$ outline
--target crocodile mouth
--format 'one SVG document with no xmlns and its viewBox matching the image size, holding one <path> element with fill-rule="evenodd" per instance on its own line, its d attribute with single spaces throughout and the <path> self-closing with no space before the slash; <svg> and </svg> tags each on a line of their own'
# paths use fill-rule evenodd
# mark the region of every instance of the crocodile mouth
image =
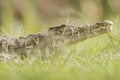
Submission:
<svg viewBox="0 0 120 80">
<path fill-rule="evenodd" d="M 100 27 L 100 30 L 101 32 L 104 31 L 108 32 L 112 30 L 112 25 L 111 25 L 104 27 Z"/>
<path fill-rule="evenodd" d="M 109 24 L 109 25 L 102 27 L 100 27 L 100 30 L 101 34 L 105 32 L 106 33 L 111 31 L 112 29 L 112 24 Z"/>
<path fill-rule="evenodd" d="M 95 29 L 92 29 L 92 32 L 99 34 L 103 34 L 111 31 L 112 29 L 112 25 L 114 24 L 110 21 L 107 21 L 106 19 L 106 21 L 99 23 L 94 24 L 98 26 L 94 26 L 93 28 Z M 101 23 L 102 23 L 102 24 L 101 25 Z"/>
</svg>

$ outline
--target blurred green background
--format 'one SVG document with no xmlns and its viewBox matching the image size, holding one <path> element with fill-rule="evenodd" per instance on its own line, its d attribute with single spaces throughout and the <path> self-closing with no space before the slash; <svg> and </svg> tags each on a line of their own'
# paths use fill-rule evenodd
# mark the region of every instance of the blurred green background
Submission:
<svg viewBox="0 0 120 80">
<path fill-rule="evenodd" d="M 13 60 L 6 62 L 1 62 L 0 60 L 0 80 L 119 80 L 120 78 L 120 0 L 0 0 L 0 35 L 6 35 L 12 37 L 26 36 L 26 35 L 39 32 L 47 29 L 54 26 L 64 24 L 80 25 L 92 23 L 95 23 L 99 21 L 107 19 L 113 21 L 113 29 L 110 34 L 89 39 L 71 47 L 68 52 L 64 52 L 64 53 L 63 57 L 56 57 L 56 56 L 51 59 L 43 61 L 39 59 L 39 58 L 35 56 L 34 55 L 32 59 L 20 60 L 22 59 Z M 33 54 L 37 52 L 40 53 L 36 50 Z"/>
<path fill-rule="evenodd" d="M 119 18 L 120 14 L 120 0 L 0 0 L 0 33 L 3 34 L 14 36 L 20 36 L 27 35 L 27 34 L 39 32 L 48 28 L 48 27 L 52 27 L 63 23 L 79 25 L 77 24 L 83 24 L 96 22 L 101 20 L 108 19 Z"/>
</svg>

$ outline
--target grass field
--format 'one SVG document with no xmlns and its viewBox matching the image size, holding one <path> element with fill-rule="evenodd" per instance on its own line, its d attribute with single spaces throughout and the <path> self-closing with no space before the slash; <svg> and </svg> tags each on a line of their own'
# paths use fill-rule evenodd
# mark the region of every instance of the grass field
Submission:
<svg viewBox="0 0 120 80">
<path fill-rule="evenodd" d="M 64 0 L 59 0 L 57 1 L 63 1 L 63 3 L 57 7 L 57 5 L 58 5 L 55 0 L 48 0 L 51 2 L 45 2 L 43 1 L 48 1 L 46 0 L 39 0 L 44 2 L 42 5 L 38 2 L 36 2 L 37 0 L 16 0 L 16 3 L 18 6 L 13 8 L 12 1 L 15 1 L 15 0 L 0 0 L 0 35 L 4 34 L 11 37 L 16 37 L 23 36 L 27 35 L 31 33 L 36 33 L 40 31 L 46 30 L 49 26 L 50 28 L 52 24 L 57 25 L 68 22 L 72 24 L 72 23 L 85 24 L 104 19 L 104 18 L 113 21 L 113 29 L 110 33 L 98 36 L 84 41 L 72 46 L 64 52 L 63 50 L 63 56 L 54 56 L 54 55 L 49 59 L 43 61 L 36 55 L 31 58 L 27 58 L 23 60 L 19 59 L 21 58 L 16 59 L 12 59 L 6 62 L 4 62 L 0 61 L 0 80 L 120 80 L 120 25 L 119 4 L 119 0 L 87 0 L 66 0 L 65 2 L 68 1 L 73 1 L 70 6 L 73 7 L 73 12 L 75 8 L 80 6 L 81 7 L 79 11 L 79 8 L 76 8 L 75 13 L 80 14 L 73 19 L 71 18 L 75 15 L 73 14 L 69 15 L 69 9 L 67 10 L 63 7 L 61 6 L 64 2 Z M 14 10 L 18 7 L 18 18 L 20 13 L 21 14 L 22 18 L 21 17 L 21 21 L 19 24 L 19 20 L 14 19 L 15 15 Z M 57 20 L 54 21 L 54 17 L 48 15 L 50 14 L 55 16 L 59 18 L 60 17 L 56 16 L 57 12 L 62 14 L 62 20 L 61 20 L 57 22 Z M 45 18 L 47 17 L 51 19 L 49 20 L 53 20 L 53 24 L 46 23 L 43 22 L 47 20 L 46 18 L 44 21 L 44 16 Z M 45 13 L 41 13 L 38 8 L 39 8 L 48 12 Z M 66 8 L 70 8 L 68 4 L 64 4 L 64 5 L 68 5 Z M 79 5 L 78 1 L 81 1 L 80 5 Z M 51 8 L 48 7 L 53 7 L 53 11 Z M 34 51 L 36 52 L 32 54 L 34 54 L 39 51 Z M 19 1 L 23 1 L 20 4 Z M 42 14 L 46 14 L 42 16 L 40 16 Z M 110 3 L 115 3 L 111 5 Z M 1 60 L 1 56 L 0 55 L 0 60 Z M 21 5 L 22 3 L 22 7 L 21 9 Z M 2 9 L 1 11 L 1 7 L 2 5 Z M 113 2 L 108 2 L 111 1 Z M 103 3 L 106 2 L 108 3 Z M 64 11 L 66 12 L 61 12 Z M 76 20 L 79 19 L 81 20 Z M 20 8 L 20 12 L 19 11 Z"/>
<path fill-rule="evenodd" d="M 69 51 L 67 53 L 63 53 L 63 56 L 61 57 L 58 56 L 51 59 L 45 60 L 43 61 L 41 60 L 37 57 L 33 57 L 32 59 L 18 60 L 11 60 L 7 62 L 0 62 L 0 80 L 119 80 L 120 78 L 120 36 L 119 38 L 120 32 L 120 22 L 119 18 L 114 18 L 116 19 L 111 19 L 113 22 L 114 23 L 112 32 L 108 34 L 98 36 L 79 43 L 75 45 L 70 47 Z"/>
</svg>

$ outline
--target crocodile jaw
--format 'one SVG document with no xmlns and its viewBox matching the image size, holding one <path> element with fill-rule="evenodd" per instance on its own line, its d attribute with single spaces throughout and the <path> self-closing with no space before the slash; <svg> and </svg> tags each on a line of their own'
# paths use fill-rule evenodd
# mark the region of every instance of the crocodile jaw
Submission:
<svg viewBox="0 0 120 80">
<path fill-rule="evenodd" d="M 62 40 L 67 44 L 71 44 L 72 42 L 72 44 L 81 42 L 82 41 L 90 38 L 93 37 L 103 34 L 110 32 L 112 29 L 112 25 L 113 25 L 112 21 L 106 20 L 93 24 L 91 24 L 80 26 L 65 25 L 65 24 L 59 26 L 53 27 L 51 27 L 48 31 L 52 34 L 49 34 L 47 35 L 52 37 L 49 39 L 52 39 L 57 42 L 58 41 L 62 41 Z"/>
<path fill-rule="evenodd" d="M 77 31 L 80 31 L 82 32 L 79 32 L 76 34 L 71 35 L 71 36 L 68 42 L 69 44 L 73 44 L 78 43 L 82 41 L 99 35 L 105 34 L 111 31 L 112 29 L 113 22 L 112 21 L 104 20 L 106 21 L 99 22 L 95 24 L 89 25 L 85 25 L 78 29 L 82 29 Z M 84 30 L 85 31 L 82 31 L 80 30 Z"/>
<path fill-rule="evenodd" d="M 92 31 L 98 34 L 104 34 L 110 32 L 112 29 L 113 22 L 108 20 L 103 20 L 105 21 L 99 22 L 95 24 L 96 26 L 93 26 L 93 31 L 92 29 Z M 95 29 L 94 30 L 95 27 L 97 28 Z M 92 27 L 92 26 L 91 25 L 91 27 Z"/>
</svg>

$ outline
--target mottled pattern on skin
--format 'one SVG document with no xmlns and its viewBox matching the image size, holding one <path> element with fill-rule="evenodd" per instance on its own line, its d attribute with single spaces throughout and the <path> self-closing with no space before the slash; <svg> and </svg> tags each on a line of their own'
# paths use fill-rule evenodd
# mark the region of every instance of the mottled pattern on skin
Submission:
<svg viewBox="0 0 120 80">
<path fill-rule="evenodd" d="M 44 31 L 37 34 L 31 34 L 25 37 L 13 38 L 12 39 L 6 36 L 0 36 L 0 53 L 13 53 L 23 55 L 27 53 L 26 51 L 31 50 L 37 48 L 44 52 L 50 51 L 49 52 L 49 53 L 54 50 L 63 45 L 65 45 L 74 44 L 82 41 L 95 36 L 107 33 L 111 31 L 112 29 L 112 27 L 111 27 L 113 23 L 111 22 L 113 21 L 105 20 L 104 21 L 93 24 L 91 24 L 80 26 L 67 25 L 63 24 L 59 26 L 49 28 L 47 31 Z"/>
</svg>

